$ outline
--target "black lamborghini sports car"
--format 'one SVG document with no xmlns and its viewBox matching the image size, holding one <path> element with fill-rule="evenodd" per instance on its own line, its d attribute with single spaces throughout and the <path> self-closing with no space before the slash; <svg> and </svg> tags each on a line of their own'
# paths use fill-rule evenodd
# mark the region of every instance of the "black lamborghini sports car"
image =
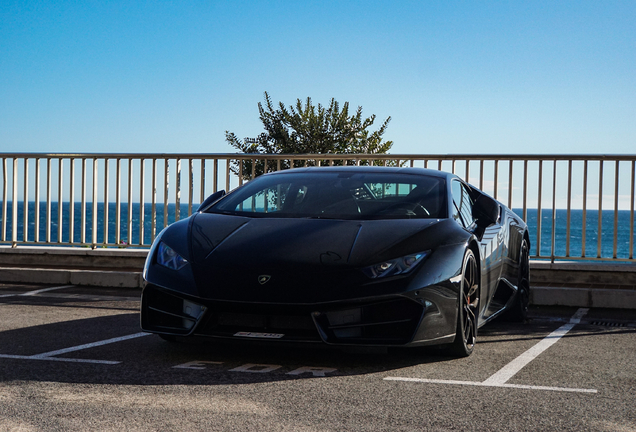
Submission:
<svg viewBox="0 0 636 432">
<path fill-rule="evenodd" d="M 446 344 L 455 356 L 469 356 L 474 348 L 478 328 L 501 314 L 513 320 L 525 320 L 529 297 L 529 239 L 526 224 L 504 205 L 450 173 L 416 168 L 344 167 L 297 168 L 263 175 L 225 195 L 222 191 L 210 196 L 193 216 L 170 225 L 158 235 L 145 262 L 140 327 L 170 340 L 191 335 L 240 340 L 315 342 L 341 346 L 417 346 Z"/>
</svg>

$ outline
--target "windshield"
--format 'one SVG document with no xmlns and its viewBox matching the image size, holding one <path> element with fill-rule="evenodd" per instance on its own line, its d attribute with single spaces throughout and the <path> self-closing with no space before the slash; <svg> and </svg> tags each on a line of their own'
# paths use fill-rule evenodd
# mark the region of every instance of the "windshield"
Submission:
<svg viewBox="0 0 636 432">
<path fill-rule="evenodd" d="M 350 220 L 367 219 L 446 218 L 445 179 L 430 176 L 371 172 L 356 173 L 349 171 L 338 172 L 326 171 L 324 172 L 302 172 L 258 177 L 229 195 L 210 208 L 206 212 L 238 215 L 250 217 L 275 217 L 346 219 Z"/>
</svg>

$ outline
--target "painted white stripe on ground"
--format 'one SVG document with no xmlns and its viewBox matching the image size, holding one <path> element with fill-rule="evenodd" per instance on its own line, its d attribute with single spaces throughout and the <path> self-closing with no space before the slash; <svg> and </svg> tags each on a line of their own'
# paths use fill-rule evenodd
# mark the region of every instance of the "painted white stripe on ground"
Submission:
<svg viewBox="0 0 636 432">
<path fill-rule="evenodd" d="M 571 319 L 569 323 L 564 325 L 551 333 L 545 338 L 498 371 L 482 383 L 489 385 L 503 385 L 524 367 L 568 333 L 576 324 L 580 323 L 581 318 L 590 310 L 586 308 L 580 308 Z"/>
<path fill-rule="evenodd" d="M 18 295 L 23 296 L 31 296 L 36 295 L 40 293 L 45 292 L 62 289 L 68 288 L 72 288 L 75 286 L 73 285 L 67 285 L 63 286 L 51 287 L 37 290 L 31 291 L 24 293 Z"/>
<path fill-rule="evenodd" d="M 510 384 L 489 384 L 485 382 L 458 381 L 452 380 L 446 380 L 424 379 L 414 378 L 392 377 L 387 377 L 383 380 L 390 381 L 419 382 L 424 383 L 443 384 L 476 386 L 485 387 L 508 388 L 554 391 L 586 393 L 597 393 L 597 390 L 592 389 L 564 388 L 560 387 L 538 386 Z"/>
<path fill-rule="evenodd" d="M 58 350 L 35 355 L 29 358 L 37 359 L 46 358 L 67 353 L 86 349 L 96 347 L 127 340 L 145 336 L 149 336 L 151 333 L 140 332 L 135 334 L 114 338 L 82 345 Z"/>
<path fill-rule="evenodd" d="M 90 359 L 80 359 L 66 358 L 44 357 L 24 356 L 16 355 L 12 355 L 0 354 L 0 358 L 14 359 L 33 360 L 50 361 L 73 362 L 85 363 L 104 364 L 109 364 L 109 365 L 122 363 L 119 361 L 96 360 Z"/>
<path fill-rule="evenodd" d="M 6 294 L 0 295 L 0 298 L 19 296 L 32 296 L 44 292 L 74 287 L 74 285 L 67 285 L 63 286 L 51 287 L 37 290 L 31 291 L 24 293 L 20 293 Z"/>
<path fill-rule="evenodd" d="M 483 382 L 443 380 L 395 377 L 388 377 L 383 379 L 389 381 L 400 381 L 445 384 L 489 387 L 512 388 L 540 390 L 589 393 L 597 393 L 596 389 L 585 389 L 539 386 L 510 384 L 505 383 L 529 363 L 555 343 L 572 329 L 575 325 L 580 323 L 581 319 L 589 310 L 588 308 L 580 308 L 572 317 L 569 323 L 562 326 L 550 334 Z"/>
</svg>

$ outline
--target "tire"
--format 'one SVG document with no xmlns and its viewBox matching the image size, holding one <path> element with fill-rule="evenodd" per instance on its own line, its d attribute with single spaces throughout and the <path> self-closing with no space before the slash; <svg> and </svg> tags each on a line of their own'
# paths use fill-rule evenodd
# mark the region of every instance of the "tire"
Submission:
<svg viewBox="0 0 636 432">
<path fill-rule="evenodd" d="M 518 285 L 518 289 L 512 304 L 508 308 L 504 315 L 505 320 L 512 322 L 525 322 L 527 319 L 528 305 L 529 307 L 530 287 L 529 260 L 529 249 L 527 241 L 524 239 L 521 246 L 519 264 Z"/>
<path fill-rule="evenodd" d="M 472 354 L 475 346 L 478 326 L 479 304 L 479 277 L 476 258 L 471 250 L 467 250 L 465 253 L 462 266 L 462 275 L 458 303 L 458 309 L 456 333 L 454 342 L 449 347 L 449 352 L 456 357 L 466 357 Z"/>
</svg>

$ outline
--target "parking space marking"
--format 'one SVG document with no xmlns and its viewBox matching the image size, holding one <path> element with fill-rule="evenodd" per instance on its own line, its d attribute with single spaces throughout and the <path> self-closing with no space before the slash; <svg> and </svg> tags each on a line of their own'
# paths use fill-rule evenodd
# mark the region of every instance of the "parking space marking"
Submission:
<svg viewBox="0 0 636 432">
<path fill-rule="evenodd" d="M 140 332 L 134 334 L 105 340 L 81 345 L 53 351 L 48 352 L 31 356 L 31 358 L 41 359 L 42 358 L 46 358 L 58 355 L 81 350 L 118 342 L 136 338 L 151 335 L 151 333 Z"/>
<path fill-rule="evenodd" d="M 494 384 L 499 385 L 504 384 L 529 363 L 546 350 L 557 342 L 561 338 L 567 334 L 575 325 L 580 323 L 581 318 L 590 310 L 586 308 L 580 308 L 574 315 L 569 322 L 551 333 L 545 338 L 512 361 L 490 377 L 483 383 L 488 384 Z"/>
<path fill-rule="evenodd" d="M 98 360 L 90 359 L 61 358 L 51 357 L 44 357 L 26 356 L 14 355 L 0 354 L 0 358 L 14 359 L 35 360 L 43 360 L 65 362 L 86 363 L 105 364 L 112 365 L 122 363 L 119 361 Z"/>
<path fill-rule="evenodd" d="M 45 292 L 62 289 L 76 287 L 73 285 L 66 285 L 64 286 L 52 287 L 31 291 L 30 291 L 26 293 L 19 294 L 22 296 L 31 296 L 36 295 L 40 293 Z"/>
<path fill-rule="evenodd" d="M 383 380 L 390 381 L 418 382 L 422 383 L 445 384 L 462 385 L 486 387 L 514 388 L 521 389 L 541 390 L 586 393 L 597 393 L 597 390 L 593 389 L 564 388 L 562 387 L 537 386 L 529 385 L 505 384 L 489 384 L 485 382 L 458 381 L 452 380 L 444 380 L 426 379 L 399 377 L 387 377 Z"/>
<path fill-rule="evenodd" d="M 122 362 L 118 361 L 99 360 L 89 359 L 60 358 L 54 356 L 105 345 L 150 335 L 151 333 L 140 332 L 135 334 L 100 341 L 62 349 L 29 356 L 25 356 L 4 354 L 0 354 L 0 358 L 32 360 L 44 360 L 68 362 L 90 363 L 105 364 L 118 364 Z"/>
<path fill-rule="evenodd" d="M 551 333 L 535 345 L 523 353 L 487 379 L 482 382 L 425 379 L 396 377 L 387 377 L 383 379 L 387 381 L 398 381 L 430 383 L 492 387 L 514 388 L 538 390 L 591 393 L 597 393 L 596 389 L 584 389 L 553 387 L 509 384 L 505 383 L 510 379 L 524 367 L 568 333 L 575 325 L 580 323 L 581 319 L 589 310 L 588 308 L 580 308 L 572 317 L 569 322 Z"/>
<path fill-rule="evenodd" d="M 8 294 L 0 295 L 0 298 L 6 297 L 23 296 L 32 296 L 45 292 L 62 289 L 75 287 L 75 285 L 63 285 L 65 286 L 61 286 L 45 288 L 18 294 Z"/>
</svg>

